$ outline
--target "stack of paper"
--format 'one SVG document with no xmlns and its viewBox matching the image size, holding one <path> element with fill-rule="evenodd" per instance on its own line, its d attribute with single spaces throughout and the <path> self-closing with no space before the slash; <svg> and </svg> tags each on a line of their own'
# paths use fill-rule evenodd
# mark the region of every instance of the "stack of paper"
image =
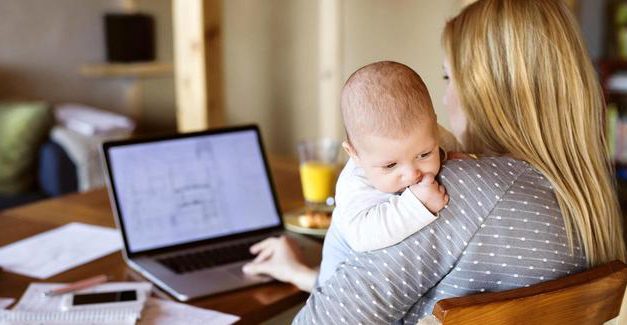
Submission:
<svg viewBox="0 0 627 325">
<path fill-rule="evenodd" d="M 137 290 L 139 297 L 143 297 L 136 305 L 121 307 L 112 306 L 105 308 L 63 311 L 63 302 L 64 296 L 45 296 L 44 293 L 50 290 L 65 286 L 67 284 L 45 283 L 32 283 L 15 307 L 11 311 L 0 310 L 0 324 L 135 324 L 140 317 L 146 301 L 152 289 L 152 284 L 145 282 L 113 282 L 100 285 L 96 287 L 83 290 L 80 293 L 86 293 L 129 290 Z"/>
<path fill-rule="evenodd" d="M 87 135 L 108 135 L 124 133 L 130 135 L 135 127 L 134 121 L 127 117 L 122 115 L 98 109 L 80 104 L 67 103 L 55 106 L 55 117 L 59 123 L 74 131 Z"/>
<path fill-rule="evenodd" d="M 56 283 L 32 283 L 25 292 L 20 300 L 12 310 L 33 311 L 39 312 L 44 311 L 53 311 L 51 312 L 61 311 L 63 306 L 63 295 L 55 296 L 45 296 L 44 293 L 51 290 L 66 286 L 68 284 Z M 152 288 L 152 284 L 148 282 L 109 282 L 90 288 L 79 291 L 81 293 L 91 293 L 130 290 L 137 290 L 139 297 L 144 297 L 144 299 L 138 302 L 137 306 L 122 308 L 125 310 L 130 310 L 139 314 L 143 308 L 146 298 L 150 295 Z M 116 309 L 116 307 L 112 307 L 108 309 Z"/>
</svg>

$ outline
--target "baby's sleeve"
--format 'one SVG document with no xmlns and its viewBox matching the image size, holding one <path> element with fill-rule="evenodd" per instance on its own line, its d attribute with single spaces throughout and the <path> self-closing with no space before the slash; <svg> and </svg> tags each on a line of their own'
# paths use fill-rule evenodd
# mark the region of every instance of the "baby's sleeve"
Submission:
<svg viewBox="0 0 627 325">
<path fill-rule="evenodd" d="M 360 252 L 380 249 L 394 245 L 431 223 L 436 218 L 414 195 L 410 190 L 406 190 L 400 195 L 387 194 L 377 190 L 366 182 L 362 176 L 343 172 L 338 181 L 338 185 L 336 190 L 337 206 L 333 216 L 333 222 L 338 229 L 339 233 L 353 250 Z"/>
</svg>

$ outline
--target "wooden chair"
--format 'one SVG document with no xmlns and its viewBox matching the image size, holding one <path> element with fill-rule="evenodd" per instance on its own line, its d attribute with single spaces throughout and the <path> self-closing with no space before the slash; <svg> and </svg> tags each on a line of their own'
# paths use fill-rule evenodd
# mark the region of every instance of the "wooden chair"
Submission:
<svg viewBox="0 0 627 325">
<path fill-rule="evenodd" d="M 435 305 L 433 314 L 443 325 L 466 324 L 479 324 L 483 325 L 502 324 L 601 324 L 618 316 L 623 298 L 627 281 L 627 268 L 625 264 L 619 261 L 614 261 L 607 264 L 573 275 L 523 288 L 500 292 L 479 294 L 468 296 L 441 300 Z"/>
</svg>

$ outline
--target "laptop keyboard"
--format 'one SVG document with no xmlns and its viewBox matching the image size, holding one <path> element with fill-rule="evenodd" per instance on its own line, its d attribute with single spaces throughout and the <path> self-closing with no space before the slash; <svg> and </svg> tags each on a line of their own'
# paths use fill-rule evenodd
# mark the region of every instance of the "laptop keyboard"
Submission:
<svg viewBox="0 0 627 325">
<path fill-rule="evenodd" d="M 254 256 L 249 251 L 250 246 L 260 239 L 256 239 L 253 241 L 242 242 L 232 245 L 184 254 L 162 258 L 156 260 L 177 274 L 186 273 L 221 265 L 252 259 Z"/>
</svg>

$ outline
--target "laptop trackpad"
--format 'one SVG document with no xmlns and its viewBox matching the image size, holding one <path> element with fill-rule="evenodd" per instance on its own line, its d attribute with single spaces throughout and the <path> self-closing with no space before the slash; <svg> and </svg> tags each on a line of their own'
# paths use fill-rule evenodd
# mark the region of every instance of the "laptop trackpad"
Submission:
<svg viewBox="0 0 627 325">
<path fill-rule="evenodd" d="M 244 273 L 243 274 L 242 267 L 244 264 L 238 264 L 236 265 L 227 267 L 225 271 L 241 280 L 249 281 L 254 282 L 268 282 L 272 280 L 273 280 L 273 278 L 269 276 L 263 275 L 248 275 Z"/>
<path fill-rule="evenodd" d="M 183 276 L 177 276 L 169 281 L 175 291 L 182 293 L 192 298 L 202 296 L 209 294 L 222 292 L 247 286 L 252 284 L 270 281 L 265 279 L 257 277 L 252 278 L 245 275 L 239 269 L 242 265 L 232 265 L 209 270 L 187 273 Z"/>
</svg>

